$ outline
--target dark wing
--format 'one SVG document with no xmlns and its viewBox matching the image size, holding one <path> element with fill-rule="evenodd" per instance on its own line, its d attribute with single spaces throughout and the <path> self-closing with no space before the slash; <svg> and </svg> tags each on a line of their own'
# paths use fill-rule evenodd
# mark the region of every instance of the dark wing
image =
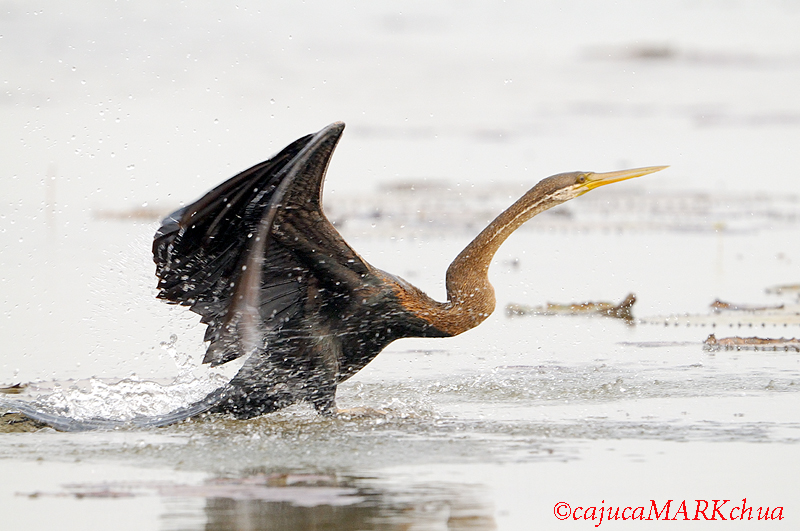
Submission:
<svg viewBox="0 0 800 531">
<path fill-rule="evenodd" d="M 242 356 L 263 342 L 263 335 L 302 311 L 309 280 L 312 276 L 344 275 L 333 282 L 352 281 L 366 273 L 367 266 L 343 240 L 321 211 L 322 186 L 328 163 L 344 128 L 344 124 L 333 124 L 317 133 L 295 141 L 274 157 L 239 174 L 214 189 L 197 201 L 168 216 L 155 236 L 153 251 L 160 298 L 190 307 L 208 326 L 205 339 L 211 342 L 203 362 L 217 365 Z M 323 269 L 314 268 L 318 261 L 308 253 L 322 257 Z"/>
</svg>

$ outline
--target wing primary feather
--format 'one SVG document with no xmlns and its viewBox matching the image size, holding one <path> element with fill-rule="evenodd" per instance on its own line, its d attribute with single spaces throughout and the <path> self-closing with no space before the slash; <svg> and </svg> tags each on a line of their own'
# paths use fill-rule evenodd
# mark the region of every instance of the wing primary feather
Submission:
<svg viewBox="0 0 800 531">
<path fill-rule="evenodd" d="M 321 211 L 321 196 L 325 173 L 344 126 L 338 122 L 315 134 L 298 139 L 274 157 L 243 172 L 216 187 L 198 200 L 168 216 L 155 236 L 153 248 L 160 298 L 190 307 L 208 326 L 205 337 L 210 343 L 203 362 L 216 365 L 265 347 L 267 334 L 303 311 L 309 278 L 322 282 L 355 284 L 369 268 L 347 244 Z M 280 237 L 283 230 L 303 233 L 303 238 L 294 243 Z M 309 253 L 309 245 L 314 245 L 312 258 Z"/>
</svg>

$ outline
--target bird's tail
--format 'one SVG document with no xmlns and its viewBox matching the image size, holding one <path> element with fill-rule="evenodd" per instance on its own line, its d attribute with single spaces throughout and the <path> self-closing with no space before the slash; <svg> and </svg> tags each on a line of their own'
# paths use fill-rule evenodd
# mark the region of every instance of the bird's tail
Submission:
<svg viewBox="0 0 800 531">
<path fill-rule="evenodd" d="M 17 412 L 32 420 L 49 426 L 59 431 L 72 432 L 100 430 L 111 430 L 121 428 L 143 428 L 160 427 L 176 423 L 207 412 L 226 398 L 230 389 L 226 386 L 209 393 L 206 397 L 195 403 L 162 415 L 136 417 L 126 421 L 102 418 L 78 419 L 59 414 L 42 407 L 37 407 L 34 403 L 0 397 L 0 409 L 4 409 L 10 412 Z"/>
</svg>

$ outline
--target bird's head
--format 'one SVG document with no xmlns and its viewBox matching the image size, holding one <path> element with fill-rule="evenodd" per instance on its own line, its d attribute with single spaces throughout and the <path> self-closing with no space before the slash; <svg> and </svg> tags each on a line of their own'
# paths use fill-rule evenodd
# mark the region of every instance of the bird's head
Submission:
<svg viewBox="0 0 800 531">
<path fill-rule="evenodd" d="M 654 166 L 603 173 L 585 172 L 580 171 L 558 174 L 550 177 L 539 183 L 551 189 L 550 196 L 558 202 L 563 202 L 580 196 L 596 188 L 609 184 L 653 173 L 664 169 L 669 166 Z"/>
</svg>

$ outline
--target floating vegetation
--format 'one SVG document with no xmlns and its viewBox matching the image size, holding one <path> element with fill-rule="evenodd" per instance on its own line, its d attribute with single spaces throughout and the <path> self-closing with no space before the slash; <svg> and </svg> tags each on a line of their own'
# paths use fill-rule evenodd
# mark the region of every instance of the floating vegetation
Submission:
<svg viewBox="0 0 800 531">
<path fill-rule="evenodd" d="M 638 320 L 636 324 L 670 326 L 684 326 L 744 328 L 790 326 L 800 325 L 800 306 L 793 306 L 780 310 L 774 310 L 739 312 L 723 312 L 707 314 L 679 314 L 664 316 L 658 316 L 646 317 Z"/>
<path fill-rule="evenodd" d="M 105 209 L 97 210 L 92 213 L 94 218 L 102 220 L 125 221 L 159 221 L 172 211 L 168 208 L 162 208 L 146 206 L 142 206 L 128 209 Z"/>
<path fill-rule="evenodd" d="M 716 299 L 710 306 L 713 312 L 718 313 L 725 311 L 733 311 L 756 312 L 775 310 L 780 310 L 784 309 L 784 305 L 762 306 L 743 304 L 738 304 L 726 302 Z"/>
<path fill-rule="evenodd" d="M 765 289 L 766 294 L 783 295 L 800 295 L 800 284 L 786 284 L 784 285 L 778 285 L 769 287 Z"/>
<path fill-rule="evenodd" d="M 32 432 L 48 427 L 47 425 L 33 420 L 20 413 L 11 412 L 0 415 L 0 433 L 9 433 Z"/>
<path fill-rule="evenodd" d="M 359 490 L 349 485 L 339 485 L 340 481 L 334 476 L 311 474 L 255 474 L 249 477 L 211 478 L 202 484 L 191 485 L 167 482 L 134 482 L 72 484 L 64 485 L 62 490 L 54 492 L 45 492 L 17 493 L 17 495 L 32 498 L 49 497 L 100 498 L 124 498 L 153 495 L 210 498 L 224 498 L 232 500 L 257 500 L 271 502 L 286 502 L 303 507 L 352 505 L 363 502 L 364 498 L 359 495 Z"/>
<path fill-rule="evenodd" d="M 544 306 L 531 306 L 515 303 L 509 303 L 506 307 L 506 317 L 514 317 L 530 315 L 543 315 L 547 316 L 558 315 L 594 315 L 618 318 L 630 323 L 634 320 L 631 311 L 633 305 L 636 301 L 635 295 L 631 293 L 619 304 L 604 301 L 596 302 L 587 302 L 566 304 L 554 303 L 548 303 Z"/>
<path fill-rule="evenodd" d="M 800 225 L 800 196 L 789 194 L 712 193 L 687 190 L 650 192 L 635 187 L 626 189 L 605 191 L 599 195 L 582 197 L 580 203 L 562 205 L 537 216 L 536 222 L 525 225 L 521 231 L 612 232 L 639 232 L 748 233 L 772 229 L 777 226 L 792 227 Z M 408 238 L 474 234 L 528 188 L 529 183 L 493 183 L 489 185 L 461 186 L 442 179 L 405 179 L 386 184 L 377 190 L 331 198 L 325 205 L 326 212 L 335 226 L 352 234 L 382 238 L 389 236 Z M 143 222 L 158 221 L 175 208 L 149 205 L 130 208 L 111 208 L 94 210 L 93 215 L 98 220 Z M 778 287 L 799 293 L 800 285 Z"/>
<path fill-rule="evenodd" d="M 800 304 L 759 305 L 753 304 L 731 303 L 716 299 L 709 305 L 711 312 L 707 314 L 684 314 L 641 318 L 637 323 L 654 325 L 673 326 L 727 327 L 732 328 L 775 327 L 779 326 L 800 325 Z M 767 293 L 790 293 L 795 286 L 777 286 L 765 289 Z"/>
<path fill-rule="evenodd" d="M 749 350 L 772 351 L 791 351 L 800 352 L 800 339 L 791 338 L 789 339 L 781 338 L 777 339 L 754 337 L 742 337 L 736 336 L 717 339 L 714 334 L 710 334 L 703 344 L 703 349 L 708 351 L 729 350 Z"/>
<path fill-rule="evenodd" d="M 26 384 L 17 383 L 17 384 L 12 385 L 4 387 L 0 387 L 0 394 L 21 394 L 26 390 L 27 386 Z"/>
<path fill-rule="evenodd" d="M 795 64 L 797 60 L 794 56 L 776 54 L 770 55 L 728 50 L 715 50 L 698 48 L 690 49 L 677 47 L 665 42 L 631 42 L 617 45 L 594 46 L 585 50 L 584 57 L 589 60 L 622 61 L 637 61 L 670 62 L 708 66 L 724 67 L 736 66 L 763 67 Z"/>
</svg>

